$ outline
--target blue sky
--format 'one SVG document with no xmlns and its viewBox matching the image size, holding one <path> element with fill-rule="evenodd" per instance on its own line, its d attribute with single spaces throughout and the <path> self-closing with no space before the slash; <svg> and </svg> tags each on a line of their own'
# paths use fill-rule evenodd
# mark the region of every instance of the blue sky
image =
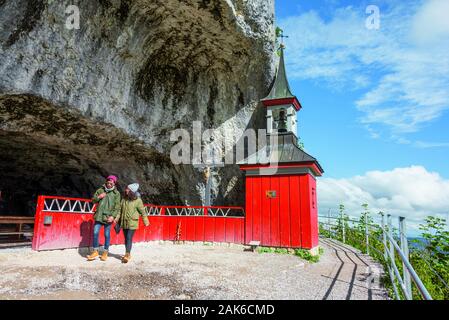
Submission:
<svg viewBox="0 0 449 320">
<path fill-rule="evenodd" d="M 449 0 L 368 1 L 328 0 L 276 0 L 276 24 L 290 37 L 285 40 L 287 73 L 292 90 L 304 106 L 299 115 L 299 134 L 308 152 L 317 157 L 324 169 L 323 189 L 329 193 L 338 188 L 348 192 L 343 186 L 347 183 L 367 193 L 365 197 L 372 198 L 373 206 L 385 205 L 403 212 L 420 211 L 416 215 L 424 215 L 423 211 L 438 202 L 432 213 L 445 215 L 449 210 L 449 202 L 423 200 L 418 203 L 414 200 L 419 192 L 427 199 L 434 199 L 435 194 L 449 199 L 449 18 Z M 380 27 L 376 29 L 366 28 L 366 20 L 371 16 L 366 11 L 368 5 L 378 6 L 380 14 Z M 387 194 L 381 190 L 390 186 L 383 186 L 378 179 L 384 179 L 395 185 L 396 189 Z M 323 202 L 327 205 L 336 200 L 337 195 L 325 194 Z M 406 190 L 409 183 L 418 186 L 412 190 Z"/>
</svg>

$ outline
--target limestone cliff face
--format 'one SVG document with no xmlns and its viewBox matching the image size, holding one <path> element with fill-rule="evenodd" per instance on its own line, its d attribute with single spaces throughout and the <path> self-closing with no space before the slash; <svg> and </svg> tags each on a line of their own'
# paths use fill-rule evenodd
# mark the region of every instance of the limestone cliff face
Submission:
<svg viewBox="0 0 449 320">
<path fill-rule="evenodd" d="M 201 204 L 202 172 L 188 165 L 176 166 L 170 162 L 170 132 L 176 128 L 191 129 L 193 121 L 201 121 L 203 128 L 242 130 L 249 126 L 262 123 L 260 115 L 253 114 L 258 100 L 266 94 L 273 72 L 274 28 L 274 0 L 100 0 L 78 1 L 48 0 L 0 0 L 0 146 L 2 150 L 0 158 L 0 190 L 19 190 L 26 196 L 38 193 L 58 193 L 87 196 L 102 180 L 102 176 L 110 172 L 119 175 L 123 185 L 133 180 L 140 181 L 147 202 Z M 242 204 L 240 171 L 235 166 L 214 170 L 214 194 L 216 203 Z M 80 30 L 66 28 L 66 7 L 72 4 L 78 5 L 80 13 Z"/>
</svg>

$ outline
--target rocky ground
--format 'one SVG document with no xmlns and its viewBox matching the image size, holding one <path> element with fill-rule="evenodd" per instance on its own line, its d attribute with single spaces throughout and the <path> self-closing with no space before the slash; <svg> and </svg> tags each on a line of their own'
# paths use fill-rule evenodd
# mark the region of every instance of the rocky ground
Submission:
<svg viewBox="0 0 449 320">
<path fill-rule="evenodd" d="M 105 262 L 99 261 L 88 262 L 84 259 L 86 252 L 82 249 L 74 249 L 39 252 L 35 252 L 28 248 L 4 249 L 0 251 L 0 299 L 256 299 L 387 299 L 385 291 L 372 285 L 372 289 L 368 289 L 370 266 L 372 271 L 375 264 L 367 257 L 352 249 L 326 240 L 321 243 L 324 250 L 319 263 L 312 264 L 293 255 L 270 253 L 258 253 L 247 251 L 241 246 L 212 246 L 200 244 L 182 245 L 162 243 L 141 243 L 135 245 L 131 262 L 123 265 L 119 260 L 123 250 L 122 246 L 112 246 L 110 258 Z"/>
</svg>

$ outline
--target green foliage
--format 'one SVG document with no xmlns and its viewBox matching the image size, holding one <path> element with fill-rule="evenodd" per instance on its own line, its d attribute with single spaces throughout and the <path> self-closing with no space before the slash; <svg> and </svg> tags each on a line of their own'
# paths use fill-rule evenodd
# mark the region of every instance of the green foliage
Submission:
<svg viewBox="0 0 449 320">
<path fill-rule="evenodd" d="M 289 253 L 287 249 L 283 248 L 277 248 L 276 250 L 275 248 L 275 253 L 283 254 L 287 254 Z"/>
<path fill-rule="evenodd" d="M 274 248 L 266 247 L 258 247 L 257 250 L 258 253 L 274 253 Z"/>
<path fill-rule="evenodd" d="M 272 253 L 283 254 L 287 254 L 289 253 L 287 249 L 283 248 L 264 247 L 258 247 L 257 250 L 258 253 Z"/>
<path fill-rule="evenodd" d="M 410 251 L 410 261 L 422 281 L 434 299 L 445 300 L 449 300 L 449 289 L 447 285 L 449 282 L 449 231 L 447 231 L 446 220 L 436 217 L 428 216 L 425 221 L 425 224 L 421 224 L 419 228 L 422 232 L 421 237 L 423 238 L 413 240 L 413 245 Z"/>
<path fill-rule="evenodd" d="M 320 246 L 319 251 L 319 255 L 313 256 L 308 250 L 302 249 L 295 249 L 293 253 L 295 255 L 299 257 L 312 263 L 315 263 L 319 261 L 319 256 L 324 253 L 323 247 L 322 249 Z M 289 254 L 292 252 L 287 249 L 283 248 L 263 247 L 258 247 L 257 250 L 258 253 L 270 253 L 285 254 Z"/>
<path fill-rule="evenodd" d="M 315 263 L 319 261 L 320 256 L 318 255 L 312 255 L 308 250 L 300 249 L 296 249 L 294 254 L 299 257 L 312 263 Z"/>
<path fill-rule="evenodd" d="M 339 212 L 340 214 L 336 224 L 336 230 L 335 230 L 339 235 L 343 242 L 343 238 L 346 238 L 346 230 L 349 230 L 349 217 L 345 212 L 345 208 L 343 204 L 340 204 L 339 208 Z"/>
<path fill-rule="evenodd" d="M 280 37 L 283 33 L 283 29 L 281 29 L 281 28 L 277 26 L 275 30 L 276 38 L 276 39 Z"/>
<path fill-rule="evenodd" d="M 279 42 L 278 38 L 280 38 L 283 34 L 283 29 L 279 28 L 281 27 L 276 27 L 275 32 L 275 40 L 276 46 Z M 281 54 L 280 47 L 279 47 L 276 52 L 279 57 Z"/>
</svg>

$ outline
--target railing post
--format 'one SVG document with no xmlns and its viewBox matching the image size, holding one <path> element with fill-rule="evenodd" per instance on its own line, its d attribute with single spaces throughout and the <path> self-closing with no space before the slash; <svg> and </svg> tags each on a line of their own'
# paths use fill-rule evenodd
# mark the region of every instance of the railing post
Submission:
<svg viewBox="0 0 449 320">
<path fill-rule="evenodd" d="M 366 254 L 370 255 L 369 254 L 369 238 L 368 221 L 368 216 L 366 212 L 365 214 L 365 234 L 366 250 Z"/>
<path fill-rule="evenodd" d="M 400 246 L 403 253 L 407 260 L 408 262 L 409 260 L 409 256 L 408 241 L 406 235 L 406 226 L 405 217 L 399 217 L 399 224 L 400 242 Z M 412 292 L 411 279 L 410 274 L 406 266 L 405 262 L 403 262 L 403 275 L 405 288 L 410 297 L 412 298 Z"/>
<path fill-rule="evenodd" d="M 387 240 L 386 229 L 385 218 L 384 213 L 381 213 L 382 219 L 382 229 L 383 239 L 384 255 L 384 259 L 386 263 L 388 261 L 387 246 Z"/>
<path fill-rule="evenodd" d="M 389 245 L 390 257 L 391 261 L 395 261 L 394 258 L 394 247 L 391 239 L 393 239 L 392 223 L 392 219 L 391 215 L 387 215 L 388 233 L 390 237 L 389 238 Z"/>
<path fill-rule="evenodd" d="M 35 214 L 35 220 L 33 233 L 32 244 L 32 250 L 39 251 L 41 232 L 41 223 L 43 214 L 42 213 L 45 207 L 45 196 L 38 195 L 37 202 Z"/>
<path fill-rule="evenodd" d="M 393 264 L 395 260 L 395 254 L 393 242 L 393 235 L 392 218 L 390 214 L 388 214 L 387 217 L 388 230 L 387 230 L 389 237 L 388 236 L 389 248 L 389 255 L 390 263 L 389 263 L 391 270 L 392 277 L 392 281 L 395 281 L 395 277 L 392 268 L 393 268 Z M 399 301 L 400 298 L 399 293 L 395 291 L 396 296 Z M 395 287 L 395 285 L 393 282 L 393 286 Z"/>
<path fill-rule="evenodd" d="M 328 229 L 329 237 L 332 238 L 332 235 L 330 221 L 330 213 L 331 209 L 329 209 L 328 212 L 328 222 L 327 226 L 328 224 Z"/>
<path fill-rule="evenodd" d="M 344 244 L 345 242 L 345 224 L 343 211 L 341 211 L 341 215 L 342 231 L 342 238 Z"/>
</svg>

